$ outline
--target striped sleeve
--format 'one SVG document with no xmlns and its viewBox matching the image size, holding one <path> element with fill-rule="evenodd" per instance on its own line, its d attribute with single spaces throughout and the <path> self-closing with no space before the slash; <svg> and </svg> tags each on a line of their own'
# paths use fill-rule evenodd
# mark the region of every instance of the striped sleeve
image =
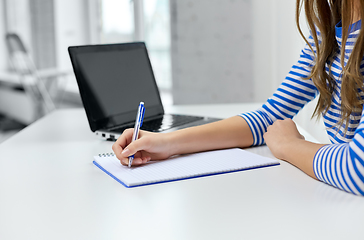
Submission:
<svg viewBox="0 0 364 240">
<path fill-rule="evenodd" d="M 275 121 L 279 119 L 293 118 L 307 103 L 316 97 L 318 91 L 311 79 L 306 79 L 310 74 L 314 61 L 314 56 L 308 45 L 302 50 L 299 60 L 294 66 L 293 65 L 289 73 L 271 98 L 269 98 L 265 104 L 259 109 L 255 111 L 240 114 L 240 116 L 244 118 L 248 124 L 252 132 L 254 139 L 253 146 L 260 145 L 264 143 L 263 135 L 266 131 L 267 127 Z M 315 51 L 313 44 L 312 36 L 309 39 L 311 45 Z"/>
<path fill-rule="evenodd" d="M 322 181 L 338 188 L 358 195 L 364 195 L 364 112 L 363 110 L 359 125 L 356 130 L 353 139 L 349 143 L 335 144 L 328 145 L 321 147 L 314 157 L 313 166 L 314 172 L 317 178 Z"/>
</svg>

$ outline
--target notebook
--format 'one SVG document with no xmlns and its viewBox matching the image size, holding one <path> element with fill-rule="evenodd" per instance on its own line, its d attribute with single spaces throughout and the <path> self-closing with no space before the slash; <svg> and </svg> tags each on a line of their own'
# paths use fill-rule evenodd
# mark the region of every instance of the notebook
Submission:
<svg viewBox="0 0 364 240">
<path fill-rule="evenodd" d="M 141 166 L 128 168 L 127 166 L 123 166 L 114 154 L 101 154 L 94 157 L 94 164 L 110 176 L 123 185 L 128 188 L 167 182 L 207 176 L 258 168 L 279 165 L 279 162 L 275 159 L 265 157 L 237 148 L 232 149 L 218 150 L 185 155 L 180 155 L 167 160 L 157 161 L 153 161 Z"/>
<path fill-rule="evenodd" d="M 215 118 L 210 118 L 203 116 L 193 116 L 170 114 L 165 114 L 159 91 L 156 82 L 146 46 L 144 42 L 134 42 L 130 43 L 77 46 L 69 46 L 68 50 L 77 82 L 80 94 L 91 130 L 101 137 L 108 140 L 116 140 L 126 128 L 132 128 L 134 124 L 139 102 L 145 102 L 145 112 L 143 125 L 141 129 L 156 132 L 165 132 L 187 127 L 199 125 L 220 120 Z"/>
</svg>

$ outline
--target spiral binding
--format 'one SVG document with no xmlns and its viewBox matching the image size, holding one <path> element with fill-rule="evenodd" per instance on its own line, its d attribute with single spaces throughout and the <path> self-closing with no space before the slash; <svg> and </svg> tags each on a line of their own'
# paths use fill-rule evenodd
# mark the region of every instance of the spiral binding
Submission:
<svg viewBox="0 0 364 240">
<path fill-rule="evenodd" d="M 106 157 L 115 156 L 115 154 L 113 153 L 101 153 L 103 154 L 98 154 L 99 157 Z"/>
</svg>

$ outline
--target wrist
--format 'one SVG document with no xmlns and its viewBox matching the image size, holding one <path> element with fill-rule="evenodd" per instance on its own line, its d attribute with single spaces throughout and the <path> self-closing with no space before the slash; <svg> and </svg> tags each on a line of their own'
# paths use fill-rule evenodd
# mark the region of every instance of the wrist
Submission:
<svg viewBox="0 0 364 240">
<path fill-rule="evenodd" d="M 293 153 L 295 153 L 297 149 L 299 149 L 302 144 L 305 140 L 296 138 L 292 139 L 291 139 L 288 141 L 282 142 L 280 148 L 280 155 L 281 155 L 283 160 L 289 161 L 291 158 Z"/>
<path fill-rule="evenodd" d="M 178 144 L 178 136 L 176 136 L 176 132 L 178 131 L 173 132 L 165 133 L 165 139 L 167 147 L 168 154 L 170 157 L 174 155 L 180 154 L 180 152 L 179 148 L 180 144 Z"/>
<path fill-rule="evenodd" d="M 165 133 L 166 135 L 166 140 L 168 145 L 168 149 L 170 156 L 189 153 L 194 152 L 196 151 L 195 146 L 196 148 L 196 143 L 195 143 L 190 139 L 197 139 L 193 137 L 193 130 L 190 129 L 192 128 L 186 128 L 188 129 L 183 129 L 167 133 Z"/>
</svg>

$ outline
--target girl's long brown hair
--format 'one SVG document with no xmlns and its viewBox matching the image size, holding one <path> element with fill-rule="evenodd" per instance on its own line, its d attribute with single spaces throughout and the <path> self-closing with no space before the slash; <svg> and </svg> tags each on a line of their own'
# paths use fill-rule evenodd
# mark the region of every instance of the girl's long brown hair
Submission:
<svg viewBox="0 0 364 240">
<path fill-rule="evenodd" d="M 363 76 L 360 71 L 360 66 L 363 59 L 364 51 L 364 24 L 362 23 L 359 35 L 345 67 L 344 64 L 345 50 L 346 41 L 348 37 L 349 27 L 353 22 L 354 0 L 297 0 L 296 13 L 296 22 L 299 32 L 313 52 L 314 52 L 301 30 L 299 20 L 301 9 L 304 7 L 308 25 L 310 29 L 316 47 L 315 62 L 310 77 L 319 91 L 319 97 L 318 102 L 312 117 L 316 116 L 319 117 L 322 113 L 326 113 L 331 105 L 333 92 L 336 84 L 334 79 L 331 74 L 326 72 L 326 63 L 331 68 L 333 56 L 339 47 L 335 38 L 335 26 L 341 19 L 342 23 L 342 44 L 341 61 L 342 67 L 341 100 L 341 121 L 337 124 L 341 125 L 346 122 L 345 133 L 348 127 L 351 113 L 361 113 L 363 101 L 361 99 L 359 89 L 363 90 Z M 364 0 L 358 0 L 360 6 L 359 13 L 359 17 L 363 20 L 364 14 Z M 321 44 L 319 44 L 316 28 L 319 29 L 321 37 Z"/>
</svg>

